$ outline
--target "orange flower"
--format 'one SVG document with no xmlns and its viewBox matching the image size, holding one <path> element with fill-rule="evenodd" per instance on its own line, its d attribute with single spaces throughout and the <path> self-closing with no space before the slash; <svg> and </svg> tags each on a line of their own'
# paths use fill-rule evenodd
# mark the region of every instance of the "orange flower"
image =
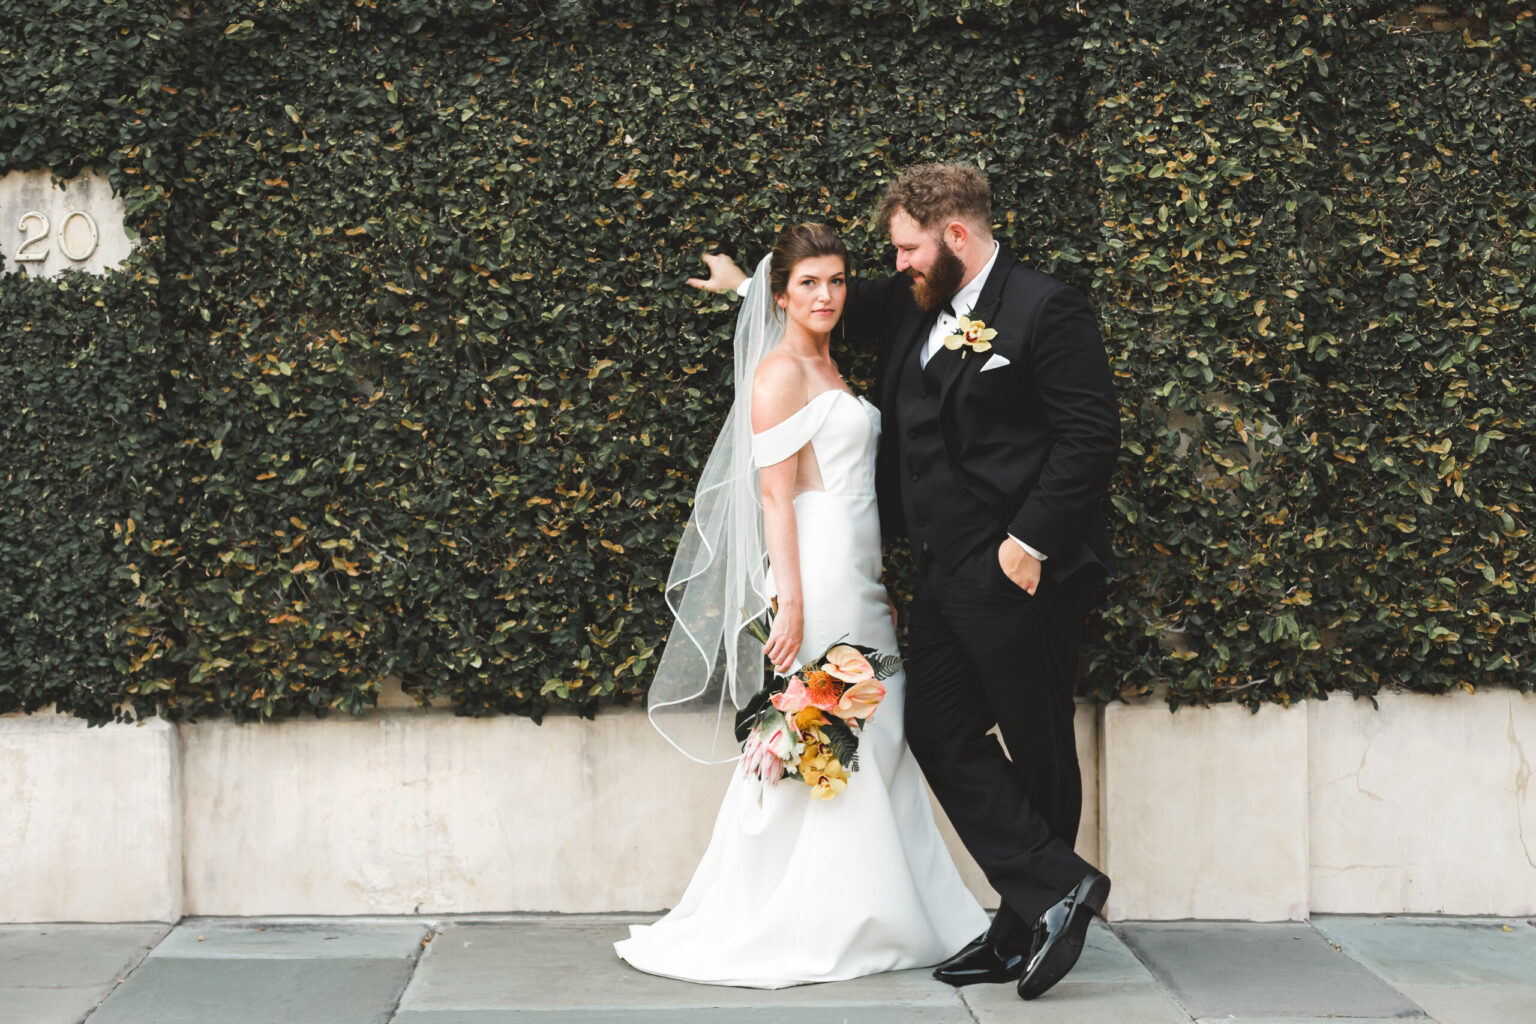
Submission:
<svg viewBox="0 0 1536 1024">
<path fill-rule="evenodd" d="M 842 695 L 843 687 L 826 672 L 815 670 L 805 672 L 805 686 L 811 704 L 823 710 L 830 710 L 836 707 Z"/>
</svg>

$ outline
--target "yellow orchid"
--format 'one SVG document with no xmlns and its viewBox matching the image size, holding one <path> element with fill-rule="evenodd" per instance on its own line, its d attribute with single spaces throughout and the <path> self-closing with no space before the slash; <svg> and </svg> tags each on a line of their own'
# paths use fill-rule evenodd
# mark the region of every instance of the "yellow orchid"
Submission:
<svg viewBox="0 0 1536 1024">
<path fill-rule="evenodd" d="M 845 771 L 841 775 L 825 774 L 819 776 L 811 788 L 811 795 L 815 798 L 823 800 L 829 800 L 846 790 L 848 779 Z M 838 767 L 838 762 L 834 759 L 831 763 L 834 767 Z"/>
<path fill-rule="evenodd" d="M 826 736 L 819 728 L 805 735 L 806 745 L 799 760 L 798 770 L 815 798 L 829 800 L 846 789 L 849 773 L 832 753 Z"/>
<path fill-rule="evenodd" d="M 962 315 L 958 320 L 958 332 L 944 338 L 943 343 L 946 348 L 952 350 L 964 347 L 962 359 L 971 351 L 982 352 L 988 351 L 992 347 L 991 340 L 997 336 L 997 330 L 986 326 L 982 320 L 972 320 Z"/>
<path fill-rule="evenodd" d="M 803 733 L 812 732 L 816 735 L 821 735 L 815 727 L 827 721 L 819 709 L 813 706 L 807 706 L 794 713 L 791 717 L 797 731 Z M 825 742 L 824 735 L 821 740 Z"/>
</svg>

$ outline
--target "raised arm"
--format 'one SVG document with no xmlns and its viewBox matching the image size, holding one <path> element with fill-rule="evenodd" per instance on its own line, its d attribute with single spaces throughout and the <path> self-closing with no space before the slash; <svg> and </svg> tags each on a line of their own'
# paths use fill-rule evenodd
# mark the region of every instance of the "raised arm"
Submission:
<svg viewBox="0 0 1536 1024">
<path fill-rule="evenodd" d="M 736 291 L 747 276 L 730 257 L 719 253 L 707 253 L 702 258 L 711 272 L 707 278 L 689 278 L 686 282 L 689 286 L 716 293 Z"/>
<path fill-rule="evenodd" d="M 891 343 L 900 322 L 911 283 L 904 274 L 885 277 L 849 278 L 844 315 L 838 327 L 839 336 L 849 347 L 870 349 L 881 355 Z M 688 286 L 715 293 L 736 293 L 748 277 L 730 257 L 720 253 L 709 253 L 701 256 L 710 271 L 708 277 L 687 279 Z"/>
</svg>

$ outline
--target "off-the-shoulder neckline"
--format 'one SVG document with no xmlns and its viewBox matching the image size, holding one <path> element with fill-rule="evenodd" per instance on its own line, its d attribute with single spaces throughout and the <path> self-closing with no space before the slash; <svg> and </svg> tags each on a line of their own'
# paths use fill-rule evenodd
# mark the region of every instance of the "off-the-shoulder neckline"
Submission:
<svg viewBox="0 0 1536 1024">
<path fill-rule="evenodd" d="M 808 400 L 805 405 L 777 423 L 760 432 L 754 432 L 754 436 L 762 436 L 788 423 L 827 396 L 840 394 L 845 395 L 857 401 L 873 406 L 865 396 L 855 394 L 851 391 L 836 387 L 831 387 L 817 394 Z"/>
</svg>

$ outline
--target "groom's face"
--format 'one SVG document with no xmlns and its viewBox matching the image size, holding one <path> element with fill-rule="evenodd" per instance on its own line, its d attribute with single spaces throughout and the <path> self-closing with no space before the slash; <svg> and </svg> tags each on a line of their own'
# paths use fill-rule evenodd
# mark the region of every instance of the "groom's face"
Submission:
<svg viewBox="0 0 1536 1024">
<path fill-rule="evenodd" d="M 964 264 L 950 248 L 943 237 L 942 229 L 929 232 L 903 210 L 898 210 L 890 219 L 890 236 L 897 255 L 897 270 L 908 275 L 913 280 L 913 299 L 923 310 L 931 311 L 943 305 L 959 290 L 964 278 Z"/>
</svg>

